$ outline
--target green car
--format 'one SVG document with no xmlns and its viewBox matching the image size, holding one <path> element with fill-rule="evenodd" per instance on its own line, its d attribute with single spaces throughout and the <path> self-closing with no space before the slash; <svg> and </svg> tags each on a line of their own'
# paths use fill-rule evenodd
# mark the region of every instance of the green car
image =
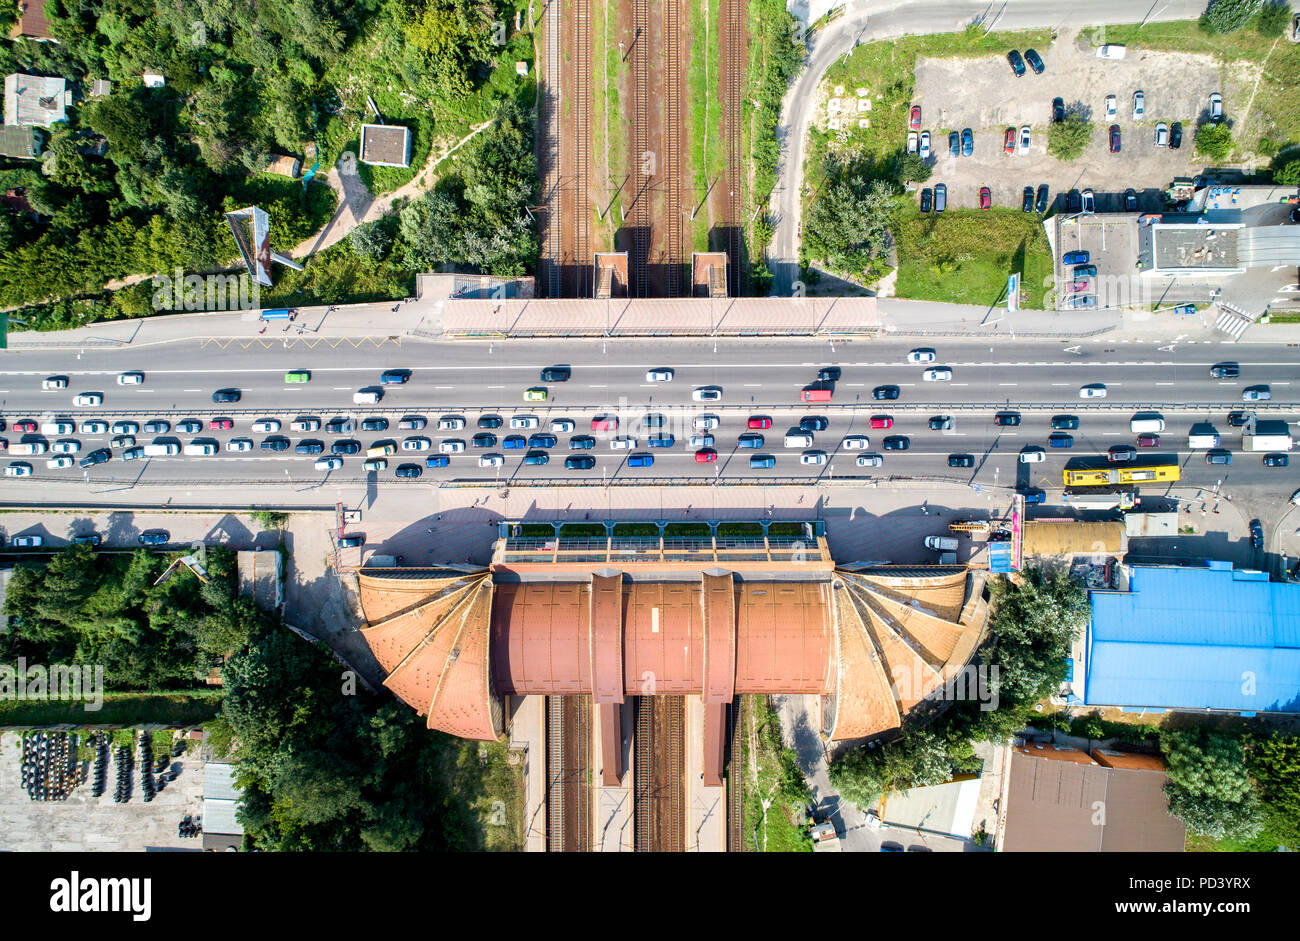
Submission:
<svg viewBox="0 0 1300 941">
<path fill-rule="evenodd" d="M 524 401 L 546 401 L 547 397 L 547 389 L 543 387 L 534 387 L 524 391 L 523 398 Z"/>
<path fill-rule="evenodd" d="M 305 383 L 310 381 L 310 371 L 306 370 L 295 370 L 285 373 L 285 383 Z"/>
</svg>

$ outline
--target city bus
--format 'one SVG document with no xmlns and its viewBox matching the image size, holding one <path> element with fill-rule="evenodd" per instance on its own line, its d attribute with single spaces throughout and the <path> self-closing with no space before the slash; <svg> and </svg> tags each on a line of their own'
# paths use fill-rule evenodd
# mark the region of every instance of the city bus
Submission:
<svg viewBox="0 0 1300 941">
<path fill-rule="evenodd" d="M 1093 486 L 1108 486 L 1118 484 L 1153 483 L 1159 482 L 1172 483 L 1180 480 L 1180 468 L 1175 464 L 1120 468 L 1068 469 L 1064 470 L 1064 483 L 1066 487 Z"/>
</svg>

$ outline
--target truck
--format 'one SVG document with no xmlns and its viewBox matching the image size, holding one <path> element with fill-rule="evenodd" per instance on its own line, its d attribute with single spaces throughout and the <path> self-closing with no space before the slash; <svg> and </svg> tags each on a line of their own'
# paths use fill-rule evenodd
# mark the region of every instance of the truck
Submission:
<svg viewBox="0 0 1300 941">
<path fill-rule="evenodd" d="M 955 551 L 958 546 L 958 541 L 955 537 L 947 536 L 928 536 L 924 538 L 924 544 L 927 548 L 938 551 Z"/>
<path fill-rule="evenodd" d="M 1135 504 L 1135 494 L 1131 491 L 1095 492 L 1077 493 L 1066 491 L 1062 497 L 1062 503 L 1077 508 L 1090 510 L 1131 509 Z"/>
<path fill-rule="evenodd" d="M 1264 452 L 1289 451 L 1292 447 L 1292 439 L 1286 421 L 1257 421 L 1243 429 L 1242 448 L 1245 451 Z"/>
<path fill-rule="evenodd" d="M 296 309 L 282 308 L 277 309 L 263 309 L 260 315 L 260 319 L 264 321 L 279 320 L 291 320 L 295 318 L 297 313 Z"/>
</svg>

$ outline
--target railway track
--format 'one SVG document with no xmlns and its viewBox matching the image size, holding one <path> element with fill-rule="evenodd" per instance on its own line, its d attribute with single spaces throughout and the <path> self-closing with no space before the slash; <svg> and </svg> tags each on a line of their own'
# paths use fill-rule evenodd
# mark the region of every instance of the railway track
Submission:
<svg viewBox="0 0 1300 941">
<path fill-rule="evenodd" d="M 639 697 L 636 704 L 633 795 L 634 805 L 634 846 L 637 852 L 680 852 L 684 850 L 685 814 L 684 698 L 680 696 Z"/>
<path fill-rule="evenodd" d="M 633 147 L 632 159 L 636 176 L 635 210 L 633 214 L 634 241 L 629 275 L 631 296 L 643 298 L 648 297 L 648 281 L 647 262 L 650 234 L 650 215 L 648 202 L 652 181 L 656 171 L 654 156 L 649 149 L 648 55 L 649 33 L 649 0 L 634 0 L 633 70 L 634 74 Z"/>
<path fill-rule="evenodd" d="M 547 696 L 547 788 L 546 797 L 547 819 L 547 847 L 549 852 L 585 852 L 591 848 L 591 790 L 590 779 L 591 706 L 589 697 L 567 697 Z"/>
<path fill-rule="evenodd" d="M 588 202 L 588 187 L 590 164 L 591 111 L 591 39 L 590 0 L 575 0 L 575 66 L 574 117 L 577 127 L 574 162 L 575 262 L 576 281 L 575 297 L 589 297 L 593 294 L 592 275 L 592 256 L 590 242 L 590 208 Z"/>
<path fill-rule="evenodd" d="M 652 818 L 651 786 L 652 772 L 652 718 L 651 699 L 642 696 L 636 702 L 633 792 L 634 822 L 634 848 L 636 852 L 649 852 L 652 848 L 651 822 Z"/>
<path fill-rule="evenodd" d="M 563 697 L 547 697 L 547 724 L 546 728 L 547 744 L 547 830 L 548 852 L 560 852 L 564 851 L 564 758 Z"/>
<path fill-rule="evenodd" d="M 727 197 L 726 246 L 728 257 L 728 290 L 731 297 L 740 297 L 742 283 L 743 245 L 743 165 L 741 154 L 744 77 L 744 9 L 741 0 L 726 0 L 726 23 L 724 41 L 726 72 L 725 86 L 726 102 L 726 134 L 728 189 Z"/>
<path fill-rule="evenodd" d="M 665 176 L 665 230 L 666 234 L 665 257 L 669 297 L 676 297 L 680 294 L 681 268 L 683 261 L 682 216 L 680 203 L 681 189 L 681 97 L 679 7 L 680 0 L 663 0 L 664 26 L 666 131 Z"/>
<path fill-rule="evenodd" d="M 727 799 L 727 852 L 744 852 L 743 771 L 743 702 L 741 697 L 735 697 L 729 707 Z"/>
</svg>

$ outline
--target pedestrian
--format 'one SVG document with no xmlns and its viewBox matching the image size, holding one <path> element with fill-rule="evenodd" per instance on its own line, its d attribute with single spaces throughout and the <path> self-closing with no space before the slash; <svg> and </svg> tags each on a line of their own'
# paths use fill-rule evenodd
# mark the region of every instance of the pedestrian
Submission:
<svg viewBox="0 0 1300 941">
<path fill-rule="evenodd" d="M 436 521 L 441 521 L 442 519 L 442 514 L 438 514 L 436 518 Z"/>
</svg>

